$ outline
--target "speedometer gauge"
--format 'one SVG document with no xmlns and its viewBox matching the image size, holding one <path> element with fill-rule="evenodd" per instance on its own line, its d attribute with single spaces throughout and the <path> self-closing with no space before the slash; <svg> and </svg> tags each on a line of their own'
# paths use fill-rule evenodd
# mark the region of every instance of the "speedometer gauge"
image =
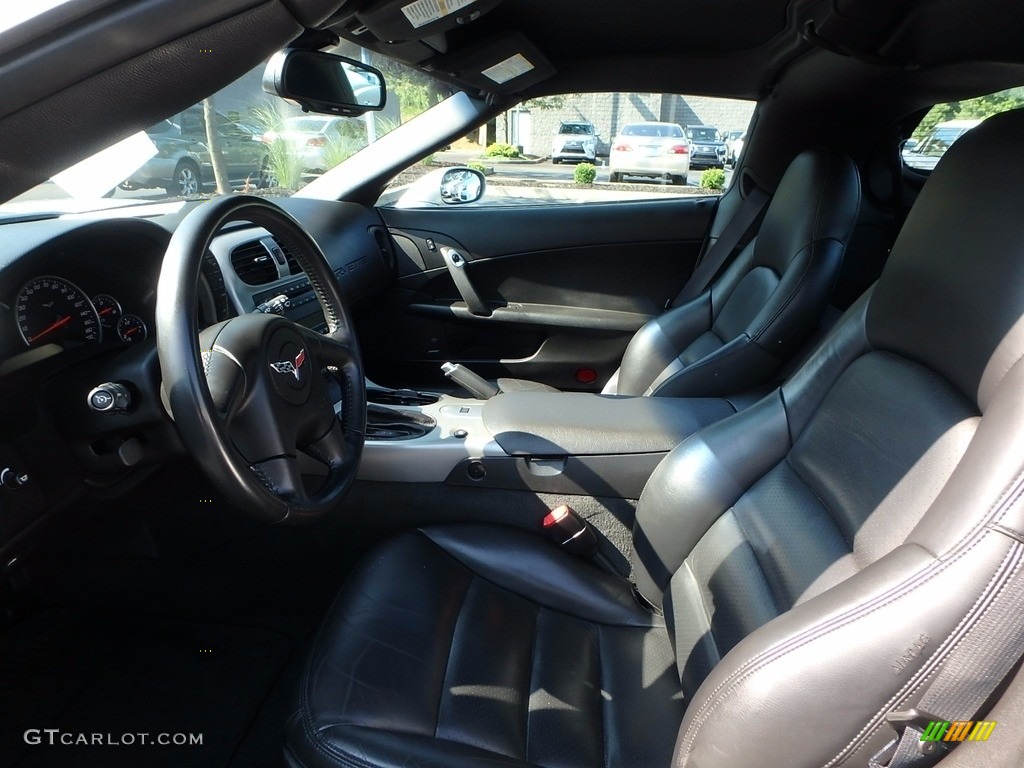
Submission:
<svg viewBox="0 0 1024 768">
<path fill-rule="evenodd" d="M 122 314 L 122 309 L 118 301 L 113 297 L 108 294 L 99 294 L 93 297 L 92 302 L 98 314 L 101 324 L 105 328 L 115 328 Z"/>
<path fill-rule="evenodd" d="M 50 276 L 34 278 L 19 291 L 15 306 L 16 317 L 22 338 L 28 346 L 72 340 L 96 342 L 101 340 L 100 322 L 95 308 L 86 295 L 75 285 L 61 278 Z"/>
</svg>

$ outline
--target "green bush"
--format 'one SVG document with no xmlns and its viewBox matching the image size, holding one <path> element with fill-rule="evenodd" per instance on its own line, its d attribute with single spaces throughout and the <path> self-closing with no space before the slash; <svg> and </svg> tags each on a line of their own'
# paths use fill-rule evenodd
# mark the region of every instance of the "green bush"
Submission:
<svg viewBox="0 0 1024 768">
<path fill-rule="evenodd" d="M 482 163 L 478 161 L 470 161 L 466 166 L 470 168 L 486 174 L 487 170 L 487 166 Z"/>
<path fill-rule="evenodd" d="M 360 139 L 353 138 L 347 135 L 335 135 L 328 140 L 324 148 L 323 159 L 327 170 L 332 169 L 349 158 L 365 146 L 365 135 Z"/>
<path fill-rule="evenodd" d="M 574 172 L 574 180 L 577 185 L 589 185 L 594 183 L 597 173 L 596 168 L 593 164 L 584 162 L 577 165 Z"/>
<path fill-rule="evenodd" d="M 301 158 L 293 152 L 285 140 L 278 138 L 271 142 L 268 149 L 267 160 L 270 172 L 277 181 L 277 186 L 290 190 L 297 190 L 302 182 L 303 172 Z"/>
<path fill-rule="evenodd" d="M 725 185 L 725 174 L 723 169 L 712 168 L 704 171 L 701 175 L 699 185 L 701 189 L 719 190 L 723 189 Z"/>
<path fill-rule="evenodd" d="M 519 158 L 520 153 L 517 147 L 506 143 L 494 143 L 487 147 L 485 151 L 485 156 L 492 157 Z"/>
</svg>

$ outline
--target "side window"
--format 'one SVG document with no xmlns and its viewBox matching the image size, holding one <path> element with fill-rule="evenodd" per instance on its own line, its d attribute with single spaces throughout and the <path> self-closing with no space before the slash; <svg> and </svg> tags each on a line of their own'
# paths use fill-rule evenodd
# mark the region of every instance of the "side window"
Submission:
<svg viewBox="0 0 1024 768">
<path fill-rule="evenodd" d="M 396 180 L 398 186 L 409 184 L 410 175 L 421 176 L 436 166 L 467 165 L 485 173 L 487 181 L 485 195 L 474 206 L 539 205 L 629 201 L 689 195 L 720 194 L 731 182 L 733 170 L 742 151 L 743 137 L 756 105 L 749 101 L 673 94 L 620 92 L 558 95 L 528 100 L 505 112 L 480 131 L 457 141 Z M 396 202 L 402 193 L 393 185 L 381 202 L 405 207 L 408 201 Z"/>
<path fill-rule="evenodd" d="M 982 122 L 986 118 L 999 113 L 1024 106 L 1024 88 L 1016 88 L 972 99 L 935 105 L 926 115 L 903 146 L 902 157 L 906 166 L 918 171 L 930 172 L 953 143 Z"/>
</svg>

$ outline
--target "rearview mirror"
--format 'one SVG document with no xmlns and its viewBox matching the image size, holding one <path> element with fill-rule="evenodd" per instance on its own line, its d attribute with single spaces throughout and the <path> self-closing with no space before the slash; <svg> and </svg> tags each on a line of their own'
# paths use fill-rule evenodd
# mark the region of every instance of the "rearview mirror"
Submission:
<svg viewBox="0 0 1024 768">
<path fill-rule="evenodd" d="M 265 91 L 299 103 L 306 111 L 347 116 L 358 116 L 367 112 L 383 110 L 386 102 L 386 89 L 383 75 L 376 69 L 358 61 L 320 51 L 286 49 L 274 55 L 267 64 L 263 79 L 263 87 Z"/>
</svg>

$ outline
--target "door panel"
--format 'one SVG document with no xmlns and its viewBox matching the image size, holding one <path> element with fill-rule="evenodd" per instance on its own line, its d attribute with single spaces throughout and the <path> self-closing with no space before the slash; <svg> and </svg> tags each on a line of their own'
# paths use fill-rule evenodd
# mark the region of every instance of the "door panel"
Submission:
<svg viewBox="0 0 1024 768">
<path fill-rule="evenodd" d="M 717 198 L 694 198 L 606 204 L 553 205 L 544 207 L 460 207 L 380 211 L 396 242 L 398 280 L 382 301 L 359 322 L 369 377 L 385 385 L 422 387 L 443 382 L 438 365 L 447 360 L 465 363 L 485 377 L 511 376 L 542 381 L 562 389 L 598 390 L 616 369 L 628 341 L 641 325 L 661 312 L 692 271 Z M 487 317 L 472 315 L 457 288 L 441 254 L 445 247 L 455 248 L 466 259 L 466 275 L 491 312 Z M 579 381 L 581 368 L 597 373 L 593 384 Z"/>
</svg>

